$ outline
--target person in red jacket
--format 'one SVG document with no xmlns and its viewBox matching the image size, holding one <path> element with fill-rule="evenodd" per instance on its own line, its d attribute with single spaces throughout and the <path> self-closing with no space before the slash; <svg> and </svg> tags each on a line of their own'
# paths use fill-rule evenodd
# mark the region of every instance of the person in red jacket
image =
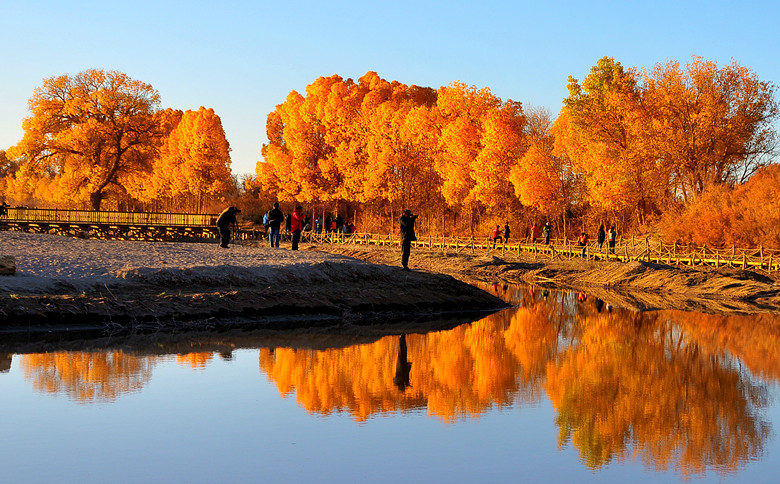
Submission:
<svg viewBox="0 0 780 484">
<path fill-rule="evenodd" d="M 492 235 L 493 243 L 493 248 L 497 247 L 496 246 L 496 241 L 502 242 L 502 232 L 499 225 L 496 225 L 496 227 L 493 231 Z"/>
<path fill-rule="evenodd" d="M 291 227 L 290 227 L 292 234 L 292 250 L 298 250 L 298 247 L 301 235 L 301 232 L 304 226 L 306 215 L 302 212 L 302 208 L 299 204 L 292 213 L 290 217 L 291 217 Z"/>
</svg>

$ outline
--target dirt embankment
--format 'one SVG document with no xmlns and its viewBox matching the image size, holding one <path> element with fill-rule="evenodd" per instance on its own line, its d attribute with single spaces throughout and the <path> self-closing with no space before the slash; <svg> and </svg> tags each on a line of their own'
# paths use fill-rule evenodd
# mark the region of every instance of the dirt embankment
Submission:
<svg viewBox="0 0 780 484">
<path fill-rule="evenodd" d="M 751 312 L 780 311 L 780 286 L 778 280 L 759 273 L 729 268 L 690 268 L 633 261 L 627 262 L 588 261 L 580 259 L 551 259 L 530 254 L 475 255 L 464 252 L 446 255 L 441 252 L 413 247 L 410 265 L 421 270 L 447 274 L 470 283 L 523 283 L 585 291 L 616 306 L 634 308 L 639 310 L 660 309 L 679 309 L 709 312 Z M 400 256 L 398 248 L 341 246 L 335 245 L 322 248 L 332 253 L 345 255 L 378 264 L 400 265 Z"/>
<path fill-rule="evenodd" d="M 422 273 L 403 273 L 399 270 L 395 277 L 343 278 L 337 275 L 311 284 L 290 278 L 286 284 L 234 285 L 228 289 L 221 283 L 210 284 L 206 283 L 177 285 L 153 283 L 137 283 L 119 287 L 103 286 L 75 292 L 67 290 L 44 294 L 18 293 L 0 296 L 0 328 L 22 328 L 32 326 L 78 329 L 107 324 L 119 326 L 176 327 L 180 329 L 213 324 L 215 318 L 242 318 L 269 328 L 290 328 L 304 325 L 331 324 L 335 321 L 345 320 L 361 323 L 460 311 L 480 311 L 497 309 L 503 306 L 502 302 L 484 292 L 445 275 Z"/>
<path fill-rule="evenodd" d="M 298 251 L 238 245 L 226 250 L 212 244 L 90 240 L 73 239 L 51 235 L 0 232 L 0 250 L 16 259 L 17 273 L 11 276 L 0 276 L 0 330 L 25 329 L 86 329 L 106 326 L 192 329 L 216 324 L 215 320 L 240 319 L 260 327 L 286 328 L 332 324 L 345 320 L 357 323 L 378 322 L 388 319 L 424 317 L 445 313 L 494 310 L 506 306 L 500 299 L 447 275 L 427 272 L 405 272 L 395 268 L 314 250 Z"/>
</svg>

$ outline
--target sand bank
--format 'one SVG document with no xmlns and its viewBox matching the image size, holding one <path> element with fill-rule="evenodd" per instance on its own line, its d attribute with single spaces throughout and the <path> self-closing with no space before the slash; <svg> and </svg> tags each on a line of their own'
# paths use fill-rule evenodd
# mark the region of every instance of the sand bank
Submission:
<svg viewBox="0 0 780 484">
<path fill-rule="evenodd" d="M 369 322 L 390 318 L 497 309 L 505 305 L 497 298 L 447 275 L 422 271 L 403 272 L 397 267 L 375 264 L 350 257 L 313 250 L 294 251 L 264 247 L 235 245 L 228 249 L 221 249 L 217 243 L 196 243 L 84 240 L 50 235 L 1 231 L 0 236 L 0 254 L 14 256 L 18 270 L 14 276 L 0 276 L 0 328 L 83 328 L 110 325 L 153 325 L 186 327 L 203 324 L 215 318 L 239 318 L 278 327 L 346 320 Z"/>
</svg>

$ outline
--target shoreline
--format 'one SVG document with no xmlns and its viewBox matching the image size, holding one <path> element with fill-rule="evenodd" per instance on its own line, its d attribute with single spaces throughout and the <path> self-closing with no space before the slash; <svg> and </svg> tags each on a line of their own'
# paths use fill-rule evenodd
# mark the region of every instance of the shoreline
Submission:
<svg viewBox="0 0 780 484">
<path fill-rule="evenodd" d="M 748 271 L 729 269 L 694 269 L 639 262 L 553 260 L 531 255 L 450 255 L 418 248 L 412 250 L 411 273 L 400 270 L 400 252 L 397 248 L 338 245 L 302 245 L 300 251 L 273 249 L 255 244 L 238 244 L 226 250 L 213 243 L 117 241 L 75 239 L 53 235 L 2 231 L 0 235 L 0 255 L 14 255 L 18 269 L 16 276 L 0 276 L 0 332 L 113 331 L 194 331 L 230 325 L 276 330 L 306 329 L 338 325 L 390 325 L 397 321 L 446 315 L 454 317 L 499 310 L 508 306 L 490 286 L 498 284 L 529 284 L 552 289 L 583 291 L 614 306 L 638 311 L 672 309 L 728 314 L 780 312 L 780 286 L 776 280 Z"/>
<path fill-rule="evenodd" d="M 215 320 L 241 319 L 251 321 L 256 327 L 297 328 L 350 321 L 360 325 L 371 321 L 497 310 L 508 306 L 498 298 L 447 275 L 420 271 L 404 272 L 399 269 L 315 250 L 294 251 L 236 244 L 227 250 L 208 243 L 117 241 L 73 239 L 54 235 L 16 232 L 0 232 L 0 252 L 16 258 L 17 274 L 0 277 L 0 331 L 46 331 L 105 328 L 187 330 L 213 326 Z"/>
</svg>

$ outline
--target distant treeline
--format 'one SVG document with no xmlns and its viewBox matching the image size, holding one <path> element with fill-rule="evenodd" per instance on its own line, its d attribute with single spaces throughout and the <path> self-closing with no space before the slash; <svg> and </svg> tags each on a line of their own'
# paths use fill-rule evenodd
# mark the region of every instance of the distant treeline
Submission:
<svg viewBox="0 0 780 484">
<path fill-rule="evenodd" d="M 778 108 L 775 86 L 736 62 L 723 66 L 696 57 L 685 65 L 672 61 L 647 69 L 627 68 L 605 56 L 581 82 L 570 77 L 562 110 L 558 114 L 494 96 L 490 90 L 455 82 L 437 89 L 387 81 L 370 71 L 356 81 L 336 76 L 318 78 L 301 94 L 293 90 L 267 117 L 267 139 L 255 174 L 239 183 L 230 175 L 229 147 L 219 117 L 208 108 L 185 112 L 159 108 L 159 95 L 149 86 L 118 72 L 95 70 L 45 80 L 30 101 L 31 116 L 23 121 L 24 139 L 0 155 L 0 198 L 23 204 L 199 211 L 230 203 L 245 206 L 244 214 L 257 217 L 275 200 L 319 214 L 340 212 L 357 221 L 359 230 L 390 230 L 401 211 L 407 207 L 422 215 L 420 230 L 444 234 L 485 234 L 490 226 L 510 222 L 521 233 L 534 222 L 550 221 L 560 236 L 594 230 L 601 223 L 617 225 L 621 233 L 656 233 L 667 239 L 698 243 L 779 246 L 780 207 L 776 168 L 771 164 L 776 153 Z"/>
</svg>

